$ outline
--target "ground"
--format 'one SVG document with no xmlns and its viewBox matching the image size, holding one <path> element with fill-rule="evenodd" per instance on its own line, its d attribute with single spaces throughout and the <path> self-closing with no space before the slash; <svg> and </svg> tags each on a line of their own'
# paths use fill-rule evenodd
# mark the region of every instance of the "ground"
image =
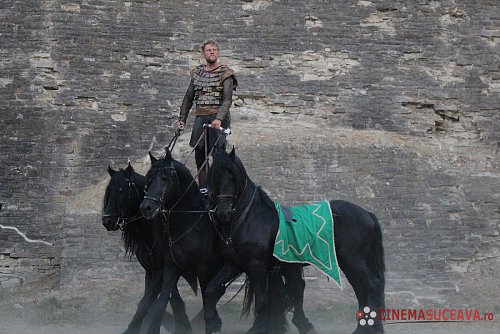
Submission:
<svg viewBox="0 0 500 334">
<path fill-rule="evenodd" d="M 23 334 L 109 334 L 122 333 L 134 313 L 136 304 L 142 292 L 140 285 L 126 287 L 122 284 L 110 284 L 106 286 L 99 285 L 76 287 L 61 290 L 45 289 L 41 291 L 36 287 L 14 290 L 0 290 L 0 334 L 8 333 Z M 306 312 L 316 327 L 318 334 L 333 334 L 350 333 L 354 330 L 356 323 L 354 316 L 356 309 L 355 305 L 336 304 L 318 305 L 309 294 L 305 304 Z M 466 334 L 499 334 L 500 322 L 495 320 L 491 322 L 445 323 L 395 324 L 387 324 L 385 328 L 388 334 L 402 333 L 415 334 L 443 334 L 447 333 Z M 240 319 L 241 296 L 239 295 L 231 301 L 232 294 L 221 300 L 219 311 L 223 320 L 223 334 L 244 334 L 250 326 L 250 320 Z M 186 288 L 181 288 L 181 293 L 186 302 L 188 315 L 193 316 L 201 309 L 201 299 Z M 203 328 L 197 328 L 195 333 L 204 333 Z M 297 333 L 292 324 L 289 333 Z M 168 332 L 162 329 L 162 334 Z"/>
</svg>

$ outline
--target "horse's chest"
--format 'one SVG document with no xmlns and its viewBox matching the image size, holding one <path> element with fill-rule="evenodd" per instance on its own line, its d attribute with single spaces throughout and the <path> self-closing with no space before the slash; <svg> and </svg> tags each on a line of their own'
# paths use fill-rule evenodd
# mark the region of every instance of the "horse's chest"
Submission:
<svg viewBox="0 0 500 334">
<path fill-rule="evenodd" d="M 228 259 L 234 262 L 238 262 L 237 260 L 241 259 L 241 258 L 238 254 L 233 246 L 234 245 L 225 245 L 223 249 L 223 252 L 224 258 Z"/>
<path fill-rule="evenodd" d="M 163 262 L 161 256 L 157 256 L 149 250 L 143 249 L 145 250 L 142 250 L 136 254 L 138 260 L 145 270 L 152 271 L 160 270 L 163 266 Z"/>
<path fill-rule="evenodd" d="M 231 243 L 226 243 L 223 248 L 223 255 L 225 259 L 229 260 L 234 263 L 244 266 L 249 263 L 250 259 L 254 258 L 255 254 L 252 250 L 248 248 L 248 245 L 244 244 L 240 244 L 234 241 Z"/>
</svg>

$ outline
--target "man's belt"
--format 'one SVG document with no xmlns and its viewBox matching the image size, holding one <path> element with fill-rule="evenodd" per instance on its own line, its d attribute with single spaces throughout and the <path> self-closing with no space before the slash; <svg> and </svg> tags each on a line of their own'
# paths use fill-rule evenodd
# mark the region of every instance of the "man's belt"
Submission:
<svg viewBox="0 0 500 334">
<path fill-rule="evenodd" d="M 219 109 L 219 106 L 215 107 L 196 107 L 195 111 L 195 115 L 198 116 L 203 116 L 210 115 L 218 113 Z"/>
</svg>

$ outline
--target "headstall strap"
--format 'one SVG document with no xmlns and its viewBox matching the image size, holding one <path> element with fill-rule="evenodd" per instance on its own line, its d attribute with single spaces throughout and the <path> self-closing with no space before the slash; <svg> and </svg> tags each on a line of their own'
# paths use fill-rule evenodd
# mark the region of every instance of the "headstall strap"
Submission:
<svg viewBox="0 0 500 334">
<path fill-rule="evenodd" d="M 245 180 L 245 185 L 242 191 L 241 190 L 241 195 L 240 195 L 236 204 L 237 205 L 232 206 L 231 214 L 235 214 L 237 208 L 241 202 L 245 193 L 245 191 L 248 185 L 248 179 L 249 181 L 248 175 Z M 229 197 L 232 195 L 220 195 L 218 196 L 225 197 Z M 239 194 L 237 193 L 234 197 L 236 200 L 236 196 L 237 198 Z M 250 203 L 249 206 L 251 203 L 250 201 Z"/>
<path fill-rule="evenodd" d="M 227 239 L 228 238 L 225 238 L 223 234 L 219 229 L 218 224 L 219 224 L 215 215 L 213 214 L 216 212 L 217 208 L 216 206 L 214 209 L 210 209 L 208 212 L 209 218 L 216 232 L 222 241 L 226 243 Z"/>
<path fill-rule="evenodd" d="M 231 238 L 240 226 L 244 220 L 250 209 L 254 200 L 258 188 L 256 186 L 251 197 L 250 201 L 238 219 L 235 223 L 231 225 L 231 229 L 230 234 L 228 240 L 231 239 Z M 242 195 L 243 197 L 243 192 Z"/>
<path fill-rule="evenodd" d="M 162 204 L 162 206 L 161 211 L 163 219 L 162 218 L 162 222 L 164 226 L 164 233 L 166 233 L 170 234 L 170 216 L 171 212 L 164 209 Z"/>
</svg>

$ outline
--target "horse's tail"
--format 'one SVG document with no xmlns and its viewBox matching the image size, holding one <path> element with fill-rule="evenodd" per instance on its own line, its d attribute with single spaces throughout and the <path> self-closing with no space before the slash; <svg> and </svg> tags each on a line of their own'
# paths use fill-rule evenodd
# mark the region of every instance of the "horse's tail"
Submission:
<svg viewBox="0 0 500 334">
<path fill-rule="evenodd" d="M 381 228 L 380 224 L 377 217 L 373 213 L 369 213 L 373 220 L 375 224 L 375 234 L 373 242 L 372 241 L 370 256 L 372 257 L 372 261 L 368 261 L 368 265 L 370 269 L 380 283 L 379 288 L 380 293 L 379 298 L 380 307 L 385 309 L 385 266 L 384 255 L 383 240 Z"/>
<path fill-rule="evenodd" d="M 245 287 L 245 292 L 244 296 L 243 307 L 241 315 L 241 317 L 247 317 L 249 316 L 253 301 L 254 297 L 254 288 L 251 280 L 247 274 L 244 285 Z"/>
</svg>

